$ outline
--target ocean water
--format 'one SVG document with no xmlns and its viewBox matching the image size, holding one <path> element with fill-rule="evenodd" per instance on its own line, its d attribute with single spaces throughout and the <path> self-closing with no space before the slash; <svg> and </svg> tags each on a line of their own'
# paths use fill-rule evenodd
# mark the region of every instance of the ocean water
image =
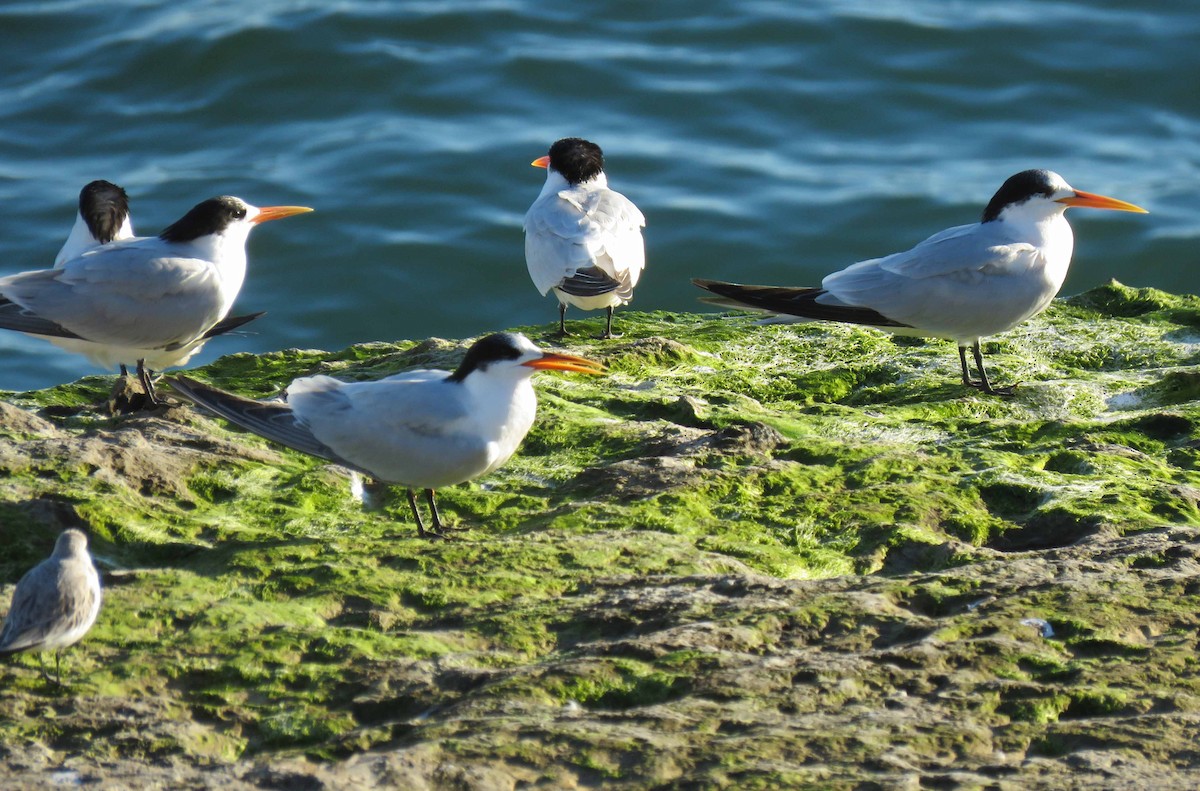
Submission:
<svg viewBox="0 0 1200 791">
<path fill-rule="evenodd" d="M 73 221 L 78 189 L 95 177 L 116 181 L 129 191 L 138 232 L 154 234 L 203 198 L 231 193 L 257 204 L 300 203 L 317 212 L 260 227 L 250 239 L 250 270 L 236 311 L 268 310 L 249 335 L 213 340 L 195 364 L 229 353 L 297 347 L 335 349 L 360 341 L 467 335 L 557 319 L 556 302 L 538 296 L 525 271 L 521 222 L 545 175 L 528 164 L 560 136 L 584 136 L 604 146 L 610 182 L 645 212 L 648 264 L 633 309 L 702 310 L 691 276 L 804 286 L 853 261 L 904 249 L 943 227 L 973 221 L 1004 178 L 1030 166 L 1055 169 L 1077 188 L 1112 195 L 1147 207 L 1147 216 L 1075 209 L 1076 255 L 1064 293 L 1078 292 L 1111 279 L 1183 292 L 1200 292 L 1200 4 L 1171 1 L 865 0 L 539 3 L 522 0 L 177 2 L 50 0 L 0 4 L 0 274 L 49 266 Z M 39 341 L 0 332 L 0 390 L 51 386 L 97 370 Z"/>
</svg>

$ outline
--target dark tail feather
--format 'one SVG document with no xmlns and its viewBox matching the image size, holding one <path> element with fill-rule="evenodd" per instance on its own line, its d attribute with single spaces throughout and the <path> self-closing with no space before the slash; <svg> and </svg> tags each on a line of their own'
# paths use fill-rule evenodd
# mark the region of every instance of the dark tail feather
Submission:
<svg viewBox="0 0 1200 791">
<path fill-rule="evenodd" d="M 232 317 L 228 317 L 217 323 L 204 334 L 203 338 L 207 339 L 233 331 L 250 322 L 264 315 L 266 311 L 245 315 Z"/>
<path fill-rule="evenodd" d="M 194 403 L 253 433 L 298 451 L 355 469 L 354 465 L 347 462 L 313 436 L 309 430 L 298 421 L 290 405 L 280 401 L 257 401 L 232 394 L 186 376 L 181 375 L 164 379 L 173 390 Z"/>
<path fill-rule="evenodd" d="M 556 287 L 563 292 L 575 296 L 584 297 L 597 296 L 615 291 L 622 287 L 622 283 L 610 276 L 598 266 L 594 266 L 579 270 L 571 277 L 565 279 Z"/>
<path fill-rule="evenodd" d="M 880 327 L 906 327 L 910 325 L 894 321 L 871 309 L 860 307 L 823 304 L 816 299 L 827 293 L 825 289 L 775 286 L 747 285 L 700 279 L 692 279 L 693 284 L 720 296 L 755 309 L 817 320 L 826 320 Z"/>
</svg>

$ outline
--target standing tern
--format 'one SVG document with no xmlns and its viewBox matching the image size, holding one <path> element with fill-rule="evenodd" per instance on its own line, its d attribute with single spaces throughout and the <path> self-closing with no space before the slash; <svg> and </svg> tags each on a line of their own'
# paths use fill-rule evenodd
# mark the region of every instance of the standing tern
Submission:
<svg viewBox="0 0 1200 791">
<path fill-rule="evenodd" d="M 711 301 L 723 305 L 764 311 L 805 320 L 820 319 L 871 326 L 898 334 L 946 338 L 957 342 L 963 383 L 991 394 L 1010 395 L 1016 386 L 993 387 L 986 374 L 979 339 L 1002 332 L 1043 311 L 1059 291 L 1067 274 L 1073 250 L 1073 235 L 1064 213 L 1071 206 L 1145 213 L 1142 208 L 1126 202 L 1072 188 L 1058 174 L 1045 170 L 1027 170 L 1011 176 L 992 197 L 979 223 L 954 227 L 933 235 L 910 250 L 860 262 L 825 277 L 820 288 L 745 285 L 697 278 L 692 283 L 722 297 Z M 972 380 L 965 351 L 971 348 L 980 379 Z"/>
<path fill-rule="evenodd" d="M 31 271 L 0 278 L 0 327 L 35 335 L 89 342 L 77 350 L 102 367 L 134 363 L 150 405 L 158 405 L 149 371 L 181 365 L 197 352 L 205 340 L 256 316 L 225 319 L 243 283 L 246 270 L 245 244 L 250 230 L 260 223 L 310 211 L 308 207 L 290 206 L 255 207 L 235 197 L 221 196 L 201 202 L 157 236 L 110 242 L 66 261 L 61 268 Z"/>
<path fill-rule="evenodd" d="M 91 250 L 114 241 L 120 241 L 134 237 L 127 193 L 122 187 L 105 180 L 93 180 L 80 191 L 76 220 L 66 241 L 55 258 L 53 268 L 60 269 L 69 261 Z M 263 315 L 259 313 L 225 318 L 206 333 L 205 337 L 210 338 L 235 329 Z M 45 340 L 67 351 L 87 355 L 91 341 L 43 336 Z M 126 364 L 120 363 L 121 376 L 127 375 Z M 203 344 L 199 343 L 192 351 L 193 355 Z"/>
<path fill-rule="evenodd" d="M 584 310 L 607 309 L 607 324 L 602 338 L 612 338 L 613 309 L 630 301 L 645 264 L 645 252 L 641 229 L 646 224 L 643 214 L 627 197 L 608 188 L 601 147 L 579 138 L 563 138 L 551 145 L 548 155 L 534 160 L 531 165 L 548 169 L 543 188 L 524 218 L 526 264 L 531 278 L 543 296 L 552 289 L 559 301 L 559 336 L 567 335 L 564 315 L 569 304 Z"/>
<path fill-rule="evenodd" d="M 101 605 L 100 581 L 87 549 L 87 540 L 84 533 L 76 529 L 69 529 L 60 534 L 50 557 L 29 570 L 18 582 L 0 637 L 0 656 L 25 651 L 55 651 L 56 671 L 60 681 L 59 652 L 79 641 L 94 624 Z"/>
<path fill-rule="evenodd" d="M 495 471 L 511 457 L 533 424 L 537 399 L 530 379 L 536 371 L 545 369 L 594 374 L 605 373 L 602 364 L 569 354 L 544 352 L 521 334 L 499 332 L 474 342 L 456 371 L 413 370 L 371 382 L 346 382 L 320 375 L 294 380 L 286 390 L 286 401 L 257 401 L 234 395 L 185 376 L 168 378 L 171 387 L 189 400 L 254 433 L 295 450 L 334 462 L 383 483 L 407 487 L 407 500 L 420 536 L 442 537 L 445 529 L 436 506 L 435 489 L 468 481 Z M 417 507 L 415 489 L 424 489 L 434 527 L 427 532 Z"/>
</svg>

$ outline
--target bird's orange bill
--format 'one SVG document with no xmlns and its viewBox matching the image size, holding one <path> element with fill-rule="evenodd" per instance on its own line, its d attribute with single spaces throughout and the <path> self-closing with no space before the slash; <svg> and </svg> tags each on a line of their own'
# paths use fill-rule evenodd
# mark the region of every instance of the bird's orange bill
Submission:
<svg viewBox="0 0 1200 791">
<path fill-rule="evenodd" d="M 550 160 L 549 155 L 538 158 L 531 162 L 531 166 L 543 168 L 548 168 Z"/>
<path fill-rule="evenodd" d="M 547 352 L 540 358 L 523 363 L 525 366 L 541 370 L 545 369 L 566 371 L 598 375 L 606 373 L 605 368 L 601 363 L 573 355 L 551 352 Z"/>
<path fill-rule="evenodd" d="M 1148 213 L 1148 211 L 1133 204 L 1102 195 L 1076 190 L 1074 196 L 1062 198 L 1056 201 L 1071 206 L 1076 206 L 1141 213 Z"/>
<path fill-rule="evenodd" d="M 312 212 L 313 208 L 298 206 L 272 206 L 260 208 L 259 214 L 254 217 L 252 221 L 256 224 L 279 219 L 303 213 Z"/>
</svg>

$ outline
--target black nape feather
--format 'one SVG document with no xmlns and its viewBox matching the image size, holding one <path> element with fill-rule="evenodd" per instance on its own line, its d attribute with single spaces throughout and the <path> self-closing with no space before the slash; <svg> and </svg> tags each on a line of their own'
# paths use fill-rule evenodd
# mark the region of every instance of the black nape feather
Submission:
<svg viewBox="0 0 1200 791">
<path fill-rule="evenodd" d="M 190 241 L 222 231 L 234 222 L 246 218 L 248 206 L 238 198 L 230 196 L 218 196 L 199 203 L 178 220 L 160 233 L 160 238 L 165 241 L 177 243 Z"/>
<path fill-rule="evenodd" d="M 600 147 L 596 144 L 581 138 L 564 138 L 555 142 L 549 149 L 550 167 L 562 175 L 572 185 L 582 183 L 594 178 L 602 172 L 604 165 L 603 154 Z"/>
<path fill-rule="evenodd" d="M 124 188 L 104 180 L 93 180 L 81 190 L 79 198 L 79 211 L 94 238 L 103 245 L 113 241 L 129 214 L 128 198 Z"/>
<path fill-rule="evenodd" d="M 983 213 L 981 222 L 989 222 L 997 219 L 1007 206 L 1022 203 L 1037 195 L 1048 197 L 1054 195 L 1055 189 L 1049 170 L 1031 169 L 1016 174 L 1007 179 L 989 202 Z"/>
<path fill-rule="evenodd" d="M 471 346 L 459 367 L 447 378 L 451 381 L 461 382 L 473 371 L 486 369 L 491 363 L 503 360 L 514 360 L 520 358 L 522 353 L 515 335 L 511 333 L 494 333 L 478 340 Z"/>
</svg>

